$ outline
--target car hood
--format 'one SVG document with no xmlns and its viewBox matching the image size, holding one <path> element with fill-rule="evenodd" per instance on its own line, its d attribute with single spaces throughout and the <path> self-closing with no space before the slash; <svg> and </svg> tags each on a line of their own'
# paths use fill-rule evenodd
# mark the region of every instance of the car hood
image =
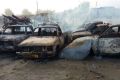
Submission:
<svg viewBox="0 0 120 80">
<path fill-rule="evenodd" d="M 72 35 L 73 38 L 77 38 L 81 37 L 90 36 L 92 35 L 91 32 L 87 31 L 76 31 L 78 32 L 73 32 Z"/>
<path fill-rule="evenodd" d="M 25 39 L 26 38 L 28 37 L 25 35 L 0 35 L 0 40 L 3 41 L 20 41 Z"/>
<path fill-rule="evenodd" d="M 39 37 L 33 36 L 35 37 L 30 37 L 27 39 L 23 41 L 18 45 L 20 46 L 51 46 L 56 44 L 58 40 L 58 37 Z"/>
</svg>

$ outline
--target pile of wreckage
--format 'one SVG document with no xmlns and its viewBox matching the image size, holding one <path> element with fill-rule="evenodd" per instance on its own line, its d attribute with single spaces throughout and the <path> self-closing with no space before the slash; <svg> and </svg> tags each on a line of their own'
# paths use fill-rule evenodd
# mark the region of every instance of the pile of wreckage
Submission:
<svg viewBox="0 0 120 80">
<path fill-rule="evenodd" d="M 69 59 L 76 59 L 81 60 L 79 59 L 84 59 L 91 54 L 98 55 L 115 54 L 119 54 L 120 52 L 120 25 L 112 25 L 108 23 L 101 22 L 97 22 L 91 23 L 84 25 L 85 29 L 80 31 L 72 32 L 71 35 L 68 33 L 62 33 L 62 31 L 59 25 L 58 24 L 46 23 L 40 24 L 35 28 L 30 24 L 31 22 L 29 18 L 23 17 L 25 18 L 20 18 L 16 16 L 12 15 L 13 16 L 5 16 L 4 14 L 4 23 L 3 30 L 0 36 L 0 52 L 10 52 L 15 53 L 24 57 L 31 58 L 39 58 L 43 57 L 46 58 L 53 57 L 57 57 Z"/>
<path fill-rule="evenodd" d="M 27 17 L 21 19 L 18 17 L 13 15 L 11 16 L 5 16 L 4 14 L 4 23 L 3 30 L 0 36 L 0 52 L 9 52 L 16 53 L 25 57 L 35 58 L 46 57 L 51 57 L 58 56 L 58 53 L 62 48 L 64 44 L 64 37 L 59 25 L 57 24 L 52 24 L 46 23 L 40 24 L 35 28 L 31 25 L 29 24 L 31 23 L 29 18 L 25 18 Z"/>
</svg>

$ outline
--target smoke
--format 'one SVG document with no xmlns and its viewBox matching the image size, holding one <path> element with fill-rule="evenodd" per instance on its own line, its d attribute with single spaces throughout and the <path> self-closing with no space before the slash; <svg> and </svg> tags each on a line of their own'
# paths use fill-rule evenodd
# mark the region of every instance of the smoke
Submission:
<svg viewBox="0 0 120 80">
<path fill-rule="evenodd" d="M 107 22 L 113 24 L 119 24 L 120 22 L 120 8 L 110 7 L 109 6 L 107 7 L 91 8 L 90 9 L 90 4 L 89 2 L 85 2 L 81 4 L 77 7 L 71 10 L 65 11 L 63 13 L 59 13 L 57 16 L 63 31 L 75 31 L 85 26 L 82 25 L 92 22 L 100 21 Z"/>
<path fill-rule="evenodd" d="M 99 8 L 93 8 L 91 11 L 89 16 L 90 16 L 89 20 L 94 21 L 101 21 L 108 22 L 112 24 L 119 24 L 120 22 L 120 9 L 119 8 L 111 7 L 101 7 Z"/>
<path fill-rule="evenodd" d="M 97 21 L 101 21 L 108 22 L 113 24 L 117 24 L 120 23 L 120 10 L 119 8 L 109 7 L 104 7 L 94 8 L 90 8 L 90 3 L 88 2 L 84 2 L 77 7 L 76 8 L 64 11 L 65 12 L 57 13 L 54 12 L 50 15 L 46 17 L 49 18 L 49 21 L 57 23 L 61 26 L 62 31 L 66 32 L 67 31 L 75 31 L 83 27 L 83 25 L 91 22 Z M 36 18 L 36 24 L 37 24 L 43 21 L 45 17 L 43 17 L 39 15 L 40 16 L 36 16 L 37 20 Z"/>
<path fill-rule="evenodd" d="M 90 6 L 89 2 L 85 2 L 79 5 L 79 6 L 74 9 L 68 10 L 61 13 L 56 14 L 57 16 L 58 21 L 61 26 L 62 30 L 65 31 L 74 31 L 75 30 L 84 23 L 87 19 L 89 14 Z"/>
</svg>

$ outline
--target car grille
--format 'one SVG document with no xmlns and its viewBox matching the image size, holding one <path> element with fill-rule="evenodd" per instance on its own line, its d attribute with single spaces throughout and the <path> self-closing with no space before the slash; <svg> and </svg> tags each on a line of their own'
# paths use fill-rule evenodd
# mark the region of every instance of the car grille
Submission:
<svg viewBox="0 0 120 80">
<path fill-rule="evenodd" d="M 53 50 L 53 47 L 51 46 L 43 46 L 35 47 L 37 46 L 33 47 L 23 47 L 17 48 L 20 50 L 18 51 L 27 52 L 38 52 L 51 51 Z"/>
</svg>

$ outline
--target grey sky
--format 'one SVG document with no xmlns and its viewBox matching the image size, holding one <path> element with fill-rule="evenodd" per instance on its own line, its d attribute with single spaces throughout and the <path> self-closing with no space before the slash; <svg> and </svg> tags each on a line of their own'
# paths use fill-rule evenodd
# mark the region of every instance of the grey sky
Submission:
<svg viewBox="0 0 120 80">
<path fill-rule="evenodd" d="M 77 7 L 78 5 L 85 1 L 89 1 L 91 6 L 92 7 L 96 7 L 96 2 L 98 2 L 98 7 L 105 6 L 109 6 L 120 7 L 120 0 L 0 0 L 0 14 L 3 14 L 5 9 L 8 8 L 9 8 L 16 14 L 21 14 L 21 13 L 23 9 L 27 9 L 33 13 L 37 12 L 36 11 L 36 1 L 38 1 L 39 7 L 39 9 L 46 10 L 53 10 L 57 12 L 62 12 L 62 11 Z"/>
</svg>

